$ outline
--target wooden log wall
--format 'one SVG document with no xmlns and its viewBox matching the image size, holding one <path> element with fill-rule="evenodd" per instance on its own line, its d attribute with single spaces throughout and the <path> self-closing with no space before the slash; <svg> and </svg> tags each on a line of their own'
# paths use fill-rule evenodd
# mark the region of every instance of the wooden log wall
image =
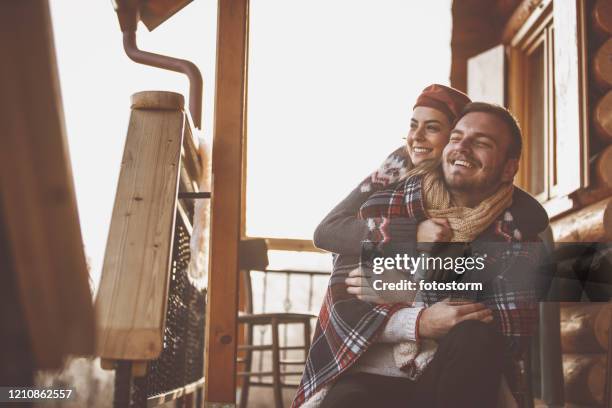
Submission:
<svg viewBox="0 0 612 408">
<path fill-rule="evenodd" d="M 589 144 L 587 148 L 589 153 L 590 177 L 588 188 L 576 191 L 571 197 L 578 211 L 551 222 L 556 240 L 580 242 L 599 241 L 612 241 L 612 206 L 609 199 L 612 195 L 612 3 L 608 0 L 592 0 L 585 2 L 585 19 L 587 23 L 586 32 L 587 36 L 588 74 Z"/>
<path fill-rule="evenodd" d="M 606 362 L 606 354 L 563 354 L 563 370 L 565 382 L 565 398 L 567 402 L 589 406 L 602 406 L 604 398 Z"/>
<path fill-rule="evenodd" d="M 612 165 L 609 160 L 612 156 L 612 3 L 608 0 L 598 0 L 591 3 L 592 7 L 589 11 L 590 21 L 588 35 L 590 62 L 590 74 L 589 79 L 590 87 L 589 98 L 591 114 L 592 132 L 590 151 L 591 163 L 594 167 L 592 183 L 596 188 L 612 188 Z"/>
<path fill-rule="evenodd" d="M 575 193 L 573 197 L 580 210 L 552 222 L 556 241 L 577 242 L 612 241 L 612 2 L 608 0 L 593 0 L 586 2 L 588 58 L 588 105 L 590 114 L 589 133 L 589 156 L 591 171 L 589 188 Z M 563 372 L 565 383 L 565 403 L 587 406 L 603 406 L 604 402 L 610 318 L 612 313 L 612 305 L 608 303 L 567 303 L 561 306 L 561 339 L 563 355 Z"/>
<path fill-rule="evenodd" d="M 565 383 L 565 394 L 566 402 L 591 406 L 602 406 L 604 398 L 606 362 L 607 355 L 610 317 L 612 313 L 612 306 L 607 303 L 567 303 L 562 306 L 561 313 L 561 339 L 563 355 L 563 371 Z"/>
</svg>

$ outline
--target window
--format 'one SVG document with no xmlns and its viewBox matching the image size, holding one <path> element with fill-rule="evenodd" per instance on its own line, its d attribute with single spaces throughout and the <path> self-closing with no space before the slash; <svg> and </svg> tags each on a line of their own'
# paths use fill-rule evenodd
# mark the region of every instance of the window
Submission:
<svg viewBox="0 0 612 408">
<path fill-rule="evenodd" d="M 543 204 L 552 217 L 572 208 L 573 203 L 568 197 L 573 192 L 588 185 L 588 116 L 586 112 L 586 92 L 585 65 L 584 4 L 582 0 L 571 2 L 544 0 L 526 21 L 512 40 L 509 51 L 508 82 L 508 105 L 519 120 L 523 133 L 523 154 L 516 183 L 536 197 Z"/>
<path fill-rule="evenodd" d="M 542 202 L 548 201 L 556 196 L 556 188 L 557 181 L 555 155 L 555 111 L 553 25 L 552 9 L 550 8 L 541 16 L 538 23 L 533 25 L 531 32 L 527 35 L 514 47 L 512 56 L 515 60 L 511 67 L 510 77 L 515 79 L 516 86 L 511 91 L 521 96 L 521 105 L 511 108 L 517 115 L 522 127 L 524 139 L 523 157 L 521 163 L 519 178 L 519 184 Z"/>
</svg>

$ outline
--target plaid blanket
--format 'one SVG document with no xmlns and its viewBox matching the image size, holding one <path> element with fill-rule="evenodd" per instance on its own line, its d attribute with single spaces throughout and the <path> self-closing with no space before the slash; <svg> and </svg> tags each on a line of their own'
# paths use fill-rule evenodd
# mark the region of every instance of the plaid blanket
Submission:
<svg viewBox="0 0 612 408">
<path fill-rule="evenodd" d="M 377 305 L 362 301 L 347 293 L 344 281 L 349 271 L 360 265 L 359 259 L 334 256 L 334 268 L 316 326 L 313 340 L 304 371 L 303 377 L 292 405 L 297 408 L 353 365 L 375 340 L 391 315 L 409 304 L 393 304 Z M 525 349 L 525 337 L 532 334 L 537 318 L 536 314 L 538 278 L 537 270 L 541 247 L 525 241 L 516 227 L 511 213 L 507 211 L 470 245 L 473 256 L 487 254 L 485 271 L 496 271 L 493 278 L 489 276 L 482 292 L 474 294 L 474 300 L 483 302 L 493 310 L 495 319 L 494 324 L 507 339 L 514 357 L 519 358 Z M 385 251 L 390 243 L 405 242 L 404 249 L 413 247 L 416 240 L 416 224 L 426 218 L 421 192 L 421 177 L 417 176 L 401 182 L 391 188 L 374 193 L 362 208 L 361 215 L 367 219 L 371 230 L 371 241 L 381 250 Z M 419 294 L 424 304 L 430 305 L 452 294 L 445 292 L 432 291 Z M 516 384 L 510 379 L 510 387 L 516 390 Z M 471 279 L 480 279 L 477 275 Z"/>
</svg>

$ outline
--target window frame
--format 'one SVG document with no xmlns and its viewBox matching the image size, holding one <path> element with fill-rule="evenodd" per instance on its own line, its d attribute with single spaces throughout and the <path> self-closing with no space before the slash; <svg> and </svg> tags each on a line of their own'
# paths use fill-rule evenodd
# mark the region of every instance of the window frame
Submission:
<svg viewBox="0 0 612 408">
<path fill-rule="evenodd" d="M 542 192 L 533 196 L 538 200 L 543 203 L 556 197 L 554 186 L 550 182 L 555 170 L 552 165 L 554 134 L 554 124 L 555 120 L 554 103 L 554 80 L 551 37 L 553 25 L 552 2 L 548 2 L 544 9 L 540 8 L 531 16 L 514 38 L 511 45 L 512 55 L 509 74 L 511 81 L 510 95 L 514 95 L 515 103 L 511 108 L 522 125 L 524 138 L 523 145 L 529 147 L 532 136 L 526 125 L 530 123 L 529 94 L 530 83 L 529 78 L 529 59 L 539 48 L 543 46 L 544 68 L 543 76 L 544 82 L 544 121 L 543 125 L 544 139 L 544 188 Z M 531 188 L 531 182 L 528 176 L 532 169 L 532 153 L 529 148 L 524 147 L 522 159 L 519 166 L 518 185 L 530 192 Z"/>
<path fill-rule="evenodd" d="M 529 123 L 529 117 L 527 60 L 529 51 L 538 45 L 538 41 L 545 41 L 545 67 L 544 80 L 545 118 L 544 122 L 545 132 L 545 187 L 543 192 L 535 196 L 543 205 L 551 217 L 557 216 L 574 208 L 574 203 L 570 196 L 573 192 L 588 187 L 588 119 L 585 93 L 586 89 L 584 52 L 586 48 L 586 37 L 584 31 L 584 0 L 579 0 L 575 3 L 578 54 L 579 58 L 577 72 L 579 107 L 578 118 L 580 129 L 579 139 L 571 142 L 579 145 L 580 153 L 580 163 L 570 160 L 572 170 L 580 174 L 580 185 L 576 186 L 564 179 L 560 165 L 565 153 L 557 150 L 563 143 L 567 144 L 567 132 L 558 133 L 557 124 L 562 117 L 557 117 L 558 111 L 567 112 L 564 106 L 557 106 L 562 95 L 555 95 L 555 89 L 559 87 L 557 75 L 559 67 L 554 66 L 559 51 L 570 52 L 571 48 L 559 50 L 555 48 L 555 26 L 553 16 L 558 15 L 564 16 L 572 10 L 566 10 L 568 6 L 559 1 L 555 2 L 559 9 L 553 9 L 553 0 L 544 0 L 530 15 L 509 42 L 508 52 L 509 56 L 508 73 L 508 105 L 523 126 L 525 147 L 530 145 L 529 129 L 525 126 Z M 524 149 L 516 180 L 517 185 L 529 191 L 530 187 L 529 175 L 532 167 L 529 149 Z"/>
</svg>

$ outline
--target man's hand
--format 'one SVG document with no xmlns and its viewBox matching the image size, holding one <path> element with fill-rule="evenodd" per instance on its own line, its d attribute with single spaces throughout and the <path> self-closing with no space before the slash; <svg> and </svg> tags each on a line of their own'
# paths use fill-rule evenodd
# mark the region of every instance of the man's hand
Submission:
<svg viewBox="0 0 612 408">
<path fill-rule="evenodd" d="M 377 294 L 377 293 L 369 284 L 366 277 L 361 272 L 359 268 L 355 268 L 349 273 L 349 277 L 344 280 L 347 285 L 347 292 L 355 295 L 358 299 L 369 302 L 379 304 L 390 303 Z"/>
<path fill-rule="evenodd" d="M 368 281 L 368 278 L 360 268 L 356 268 L 349 273 L 349 277 L 344 280 L 347 285 L 347 292 L 355 295 L 358 299 L 369 302 L 378 304 L 401 303 L 412 303 L 417 291 L 401 290 L 393 290 L 378 291 L 374 290 Z M 399 282 L 405 279 L 405 275 L 398 271 L 394 270 L 387 270 L 384 274 L 384 282 Z"/>
<path fill-rule="evenodd" d="M 448 333 L 456 324 L 466 320 L 478 320 L 487 323 L 493 322 L 492 311 L 482 304 L 463 301 L 450 301 L 446 299 L 423 310 L 419 319 L 419 335 L 424 338 L 437 339 L 442 337 Z"/>
</svg>

